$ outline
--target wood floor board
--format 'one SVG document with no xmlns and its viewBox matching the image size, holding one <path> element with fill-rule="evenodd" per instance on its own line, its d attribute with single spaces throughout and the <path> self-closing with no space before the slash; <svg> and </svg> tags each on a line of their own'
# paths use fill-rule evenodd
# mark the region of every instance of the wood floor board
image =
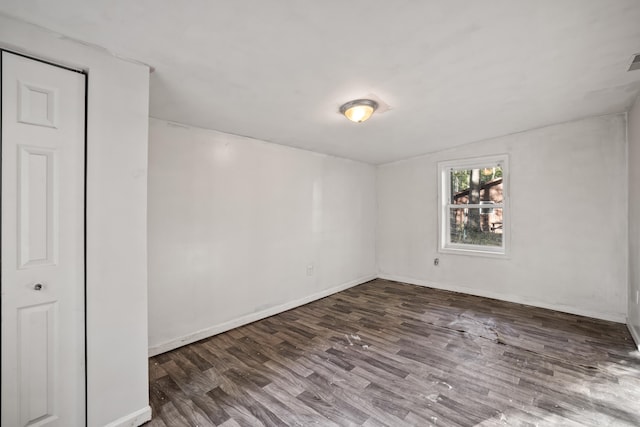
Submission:
<svg viewBox="0 0 640 427">
<path fill-rule="evenodd" d="M 375 405 L 373 399 L 363 398 L 361 393 L 354 393 L 352 388 L 348 382 L 334 377 L 319 375 L 313 375 L 308 378 L 319 387 L 331 389 L 333 397 L 357 409 L 360 413 L 358 414 L 361 418 L 366 420 L 372 418 L 385 425 L 396 426 L 404 425 L 402 418 L 397 416 L 403 412 L 396 406 L 380 408 L 379 406 Z M 377 403 L 383 403 L 378 401 Z"/>
<path fill-rule="evenodd" d="M 284 399 L 284 402 L 280 400 L 281 396 L 277 396 L 262 388 L 258 389 L 252 387 L 247 390 L 248 395 L 257 401 L 264 407 L 268 408 L 281 420 L 288 426 L 302 426 L 307 425 L 312 420 L 311 416 L 317 421 L 320 419 L 310 411 L 306 410 L 299 413 L 299 408 L 293 411 L 289 405 L 291 401 L 290 399 Z"/>
<path fill-rule="evenodd" d="M 272 383 L 264 388 L 268 393 L 274 396 L 287 407 L 289 411 L 296 415 L 301 421 L 302 425 L 318 425 L 334 427 L 340 425 L 332 422 L 314 409 L 300 401 L 300 400 L 296 397 L 302 393 L 296 393 Z"/>
<path fill-rule="evenodd" d="M 230 419 L 219 426 L 221 427 L 244 427 L 237 423 L 238 422 L 233 419 Z"/>
<path fill-rule="evenodd" d="M 309 304 L 154 357 L 149 360 L 150 398 L 153 415 L 149 427 L 204 426 L 432 426 L 640 426 L 640 355 L 624 325 L 529 306 L 377 279 Z"/>
<path fill-rule="evenodd" d="M 194 404 L 204 412 L 208 418 L 211 423 L 218 425 L 224 424 L 228 420 L 232 417 L 213 399 L 207 394 L 192 397 Z"/>
</svg>

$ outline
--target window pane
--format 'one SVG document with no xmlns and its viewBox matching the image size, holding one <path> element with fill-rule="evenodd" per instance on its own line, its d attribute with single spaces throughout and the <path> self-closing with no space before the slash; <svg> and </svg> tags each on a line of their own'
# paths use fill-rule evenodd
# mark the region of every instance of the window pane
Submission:
<svg viewBox="0 0 640 427">
<path fill-rule="evenodd" d="M 503 228 L 503 212 L 502 208 L 457 208 L 453 207 L 449 209 L 450 239 L 451 243 L 458 244 L 467 244 L 485 246 L 502 246 Z"/>
<path fill-rule="evenodd" d="M 498 166 L 490 166 L 476 169 L 452 169 L 449 174 L 451 194 L 449 195 L 450 199 L 450 204 L 479 204 L 502 203 L 503 199 L 503 189 L 502 178 L 503 174 L 502 167 Z"/>
</svg>

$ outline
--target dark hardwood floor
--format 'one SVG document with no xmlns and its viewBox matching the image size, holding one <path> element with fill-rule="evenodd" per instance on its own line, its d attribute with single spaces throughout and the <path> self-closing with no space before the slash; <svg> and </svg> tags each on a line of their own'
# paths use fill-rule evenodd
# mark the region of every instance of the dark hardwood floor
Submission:
<svg viewBox="0 0 640 427">
<path fill-rule="evenodd" d="M 478 297 L 381 280 L 375 280 L 318 301 L 181 348 L 150 359 L 150 390 L 153 419 L 147 426 L 309 426 L 357 425 L 362 426 L 491 426 L 495 425 L 524 426 L 640 426 L 640 357 L 624 325 Z"/>
</svg>

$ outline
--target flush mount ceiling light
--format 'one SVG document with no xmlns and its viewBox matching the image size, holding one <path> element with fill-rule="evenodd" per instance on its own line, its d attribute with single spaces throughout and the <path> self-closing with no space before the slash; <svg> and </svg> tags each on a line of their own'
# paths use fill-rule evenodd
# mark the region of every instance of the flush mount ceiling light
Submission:
<svg viewBox="0 0 640 427">
<path fill-rule="evenodd" d="M 348 119 L 354 122 L 359 123 L 363 122 L 370 118 L 373 113 L 378 107 L 378 102 L 368 99 L 358 99 L 356 100 L 350 101 L 344 104 L 340 108 L 340 113 L 344 115 Z"/>
</svg>

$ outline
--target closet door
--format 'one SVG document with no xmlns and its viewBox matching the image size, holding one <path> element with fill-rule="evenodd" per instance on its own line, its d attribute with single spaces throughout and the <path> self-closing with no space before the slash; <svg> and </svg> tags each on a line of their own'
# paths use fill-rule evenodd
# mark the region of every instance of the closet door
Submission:
<svg viewBox="0 0 640 427">
<path fill-rule="evenodd" d="M 85 156 L 85 75 L 77 72 L 2 51 L 2 92 L 1 151 L 2 155 L 1 218 L 2 372 L 2 426 L 50 426 L 71 427 L 85 425 L 85 409 L 84 216 Z"/>
</svg>

